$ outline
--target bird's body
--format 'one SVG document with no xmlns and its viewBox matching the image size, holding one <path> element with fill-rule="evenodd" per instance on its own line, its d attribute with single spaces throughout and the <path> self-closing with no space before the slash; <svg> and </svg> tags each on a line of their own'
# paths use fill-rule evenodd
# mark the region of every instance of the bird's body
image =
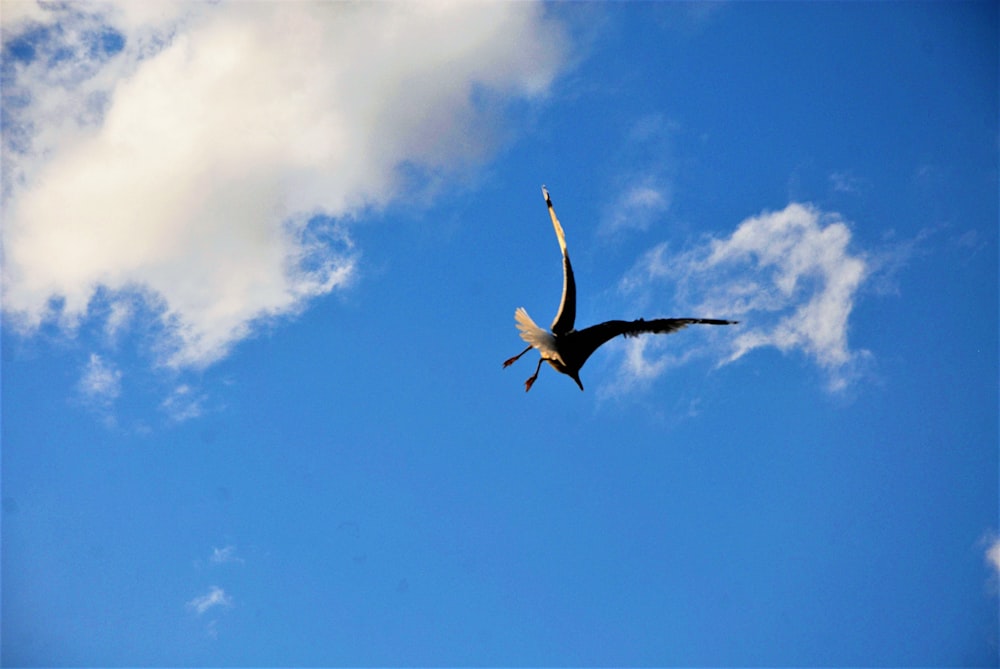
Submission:
<svg viewBox="0 0 1000 669">
<path fill-rule="evenodd" d="M 561 305 L 549 331 L 535 324 L 523 307 L 516 309 L 515 318 L 521 336 L 529 345 L 523 352 L 503 362 L 503 366 L 507 367 L 533 348 L 537 349 L 541 356 L 534 374 L 525 383 L 526 391 L 530 389 L 537 378 L 542 362 L 547 362 L 556 370 L 571 377 L 583 391 L 583 386 L 578 373 L 592 353 L 604 343 L 617 336 L 637 336 L 644 333 L 663 334 L 674 332 L 692 324 L 725 325 L 738 323 L 730 320 L 694 318 L 667 318 L 648 320 L 639 319 L 633 321 L 611 320 L 580 330 L 574 330 L 576 298 L 575 280 L 566 245 L 564 232 L 555 212 L 547 189 L 543 185 L 542 190 L 563 256 L 564 281 Z"/>
</svg>

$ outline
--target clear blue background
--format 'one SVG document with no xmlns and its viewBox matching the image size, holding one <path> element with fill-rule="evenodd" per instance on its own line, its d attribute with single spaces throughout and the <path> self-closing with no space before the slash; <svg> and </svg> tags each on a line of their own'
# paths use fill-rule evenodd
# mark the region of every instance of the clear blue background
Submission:
<svg viewBox="0 0 1000 669">
<path fill-rule="evenodd" d="M 998 527 L 997 8 L 993 3 L 753 3 L 717 6 L 629 3 L 548 7 L 570 29 L 578 62 L 557 80 L 545 104 L 513 121 L 524 125 L 474 175 L 419 206 L 399 201 L 351 228 L 363 270 L 350 287 L 312 301 L 300 315 L 268 324 L 205 370 L 173 372 L 153 364 L 138 328 L 105 357 L 123 371 L 120 396 L 98 409 L 79 398 L 79 378 L 100 331 L 86 322 L 72 335 L 50 324 L 28 335 L 3 328 L 3 665 L 18 665 L 997 665 L 997 574 L 983 556 Z M 803 352 L 760 348 L 725 366 L 699 356 L 646 384 L 610 392 L 623 349 L 600 350 L 582 371 L 586 392 L 546 367 L 529 395 L 522 391 L 535 354 L 504 371 L 499 363 L 522 348 L 511 315 L 522 304 L 545 325 L 558 304 L 559 257 L 538 187 L 550 187 L 577 271 L 581 324 L 616 317 L 680 315 L 667 300 L 636 308 L 616 287 L 647 249 L 666 240 L 675 251 L 730 233 L 746 218 L 799 200 L 841 215 L 851 226 L 853 252 L 877 267 L 858 292 L 849 323 L 850 348 L 870 352 L 867 369 L 841 393 L 828 390 L 824 370 Z M 599 225 L 629 173 L 656 164 L 671 201 L 644 229 L 610 236 Z M 196 417 L 174 421 L 160 408 L 167 391 L 180 383 L 202 398 Z M 629 143 L 630 128 L 651 117 L 668 127 L 654 144 Z M 189 604 L 214 585 L 229 599 L 199 615 Z M 679 353 L 703 340 L 690 329 L 670 337 Z M 851 175 L 851 188 L 835 188 L 834 174 Z"/>
</svg>

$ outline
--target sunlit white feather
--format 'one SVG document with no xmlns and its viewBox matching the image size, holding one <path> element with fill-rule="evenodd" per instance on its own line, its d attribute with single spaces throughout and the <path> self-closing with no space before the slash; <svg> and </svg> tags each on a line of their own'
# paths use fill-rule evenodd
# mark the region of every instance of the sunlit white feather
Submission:
<svg viewBox="0 0 1000 669">
<path fill-rule="evenodd" d="M 538 326 L 530 317 L 523 307 L 519 307 L 515 312 L 515 318 L 517 326 L 520 331 L 520 337 L 540 352 L 542 358 L 562 361 L 555 344 L 555 336 L 549 331 Z"/>
</svg>

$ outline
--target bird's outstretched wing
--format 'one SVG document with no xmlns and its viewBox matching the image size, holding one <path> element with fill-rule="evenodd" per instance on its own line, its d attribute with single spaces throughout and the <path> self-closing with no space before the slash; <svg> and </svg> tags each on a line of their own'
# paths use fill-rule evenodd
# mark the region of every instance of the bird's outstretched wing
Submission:
<svg viewBox="0 0 1000 669">
<path fill-rule="evenodd" d="M 693 324 L 720 325 L 735 324 L 739 321 L 695 318 L 667 318 L 648 320 L 640 319 L 632 321 L 612 320 L 589 327 L 572 334 L 573 340 L 572 351 L 574 364 L 579 368 L 597 348 L 616 336 L 634 337 L 644 333 L 659 334 L 666 334 L 674 332 Z"/>
<path fill-rule="evenodd" d="M 560 308 L 551 326 L 551 331 L 559 336 L 573 330 L 575 320 L 576 292 L 574 276 L 568 253 L 563 229 L 557 217 L 550 197 L 546 187 L 542 185 L 542 190 L 561 250 L 563 258 L 564 282 Z"/>
</svg>

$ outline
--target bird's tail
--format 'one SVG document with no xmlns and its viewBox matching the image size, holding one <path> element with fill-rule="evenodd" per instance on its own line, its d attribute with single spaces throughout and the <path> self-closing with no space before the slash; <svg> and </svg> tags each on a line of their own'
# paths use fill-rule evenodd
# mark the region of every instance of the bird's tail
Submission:
<svg viewBox="0 0 1000 669">
<path fill-rule="evenodd" d="M 553 335 L 546 330 L 538 326 L 530 317 L 523 307 L 519 307 L 515 312 L 515 319 L 522 339 L 536 348 L 540 350 L 546 350 L 552 347 L 553 343 Z"/>
</svg>

